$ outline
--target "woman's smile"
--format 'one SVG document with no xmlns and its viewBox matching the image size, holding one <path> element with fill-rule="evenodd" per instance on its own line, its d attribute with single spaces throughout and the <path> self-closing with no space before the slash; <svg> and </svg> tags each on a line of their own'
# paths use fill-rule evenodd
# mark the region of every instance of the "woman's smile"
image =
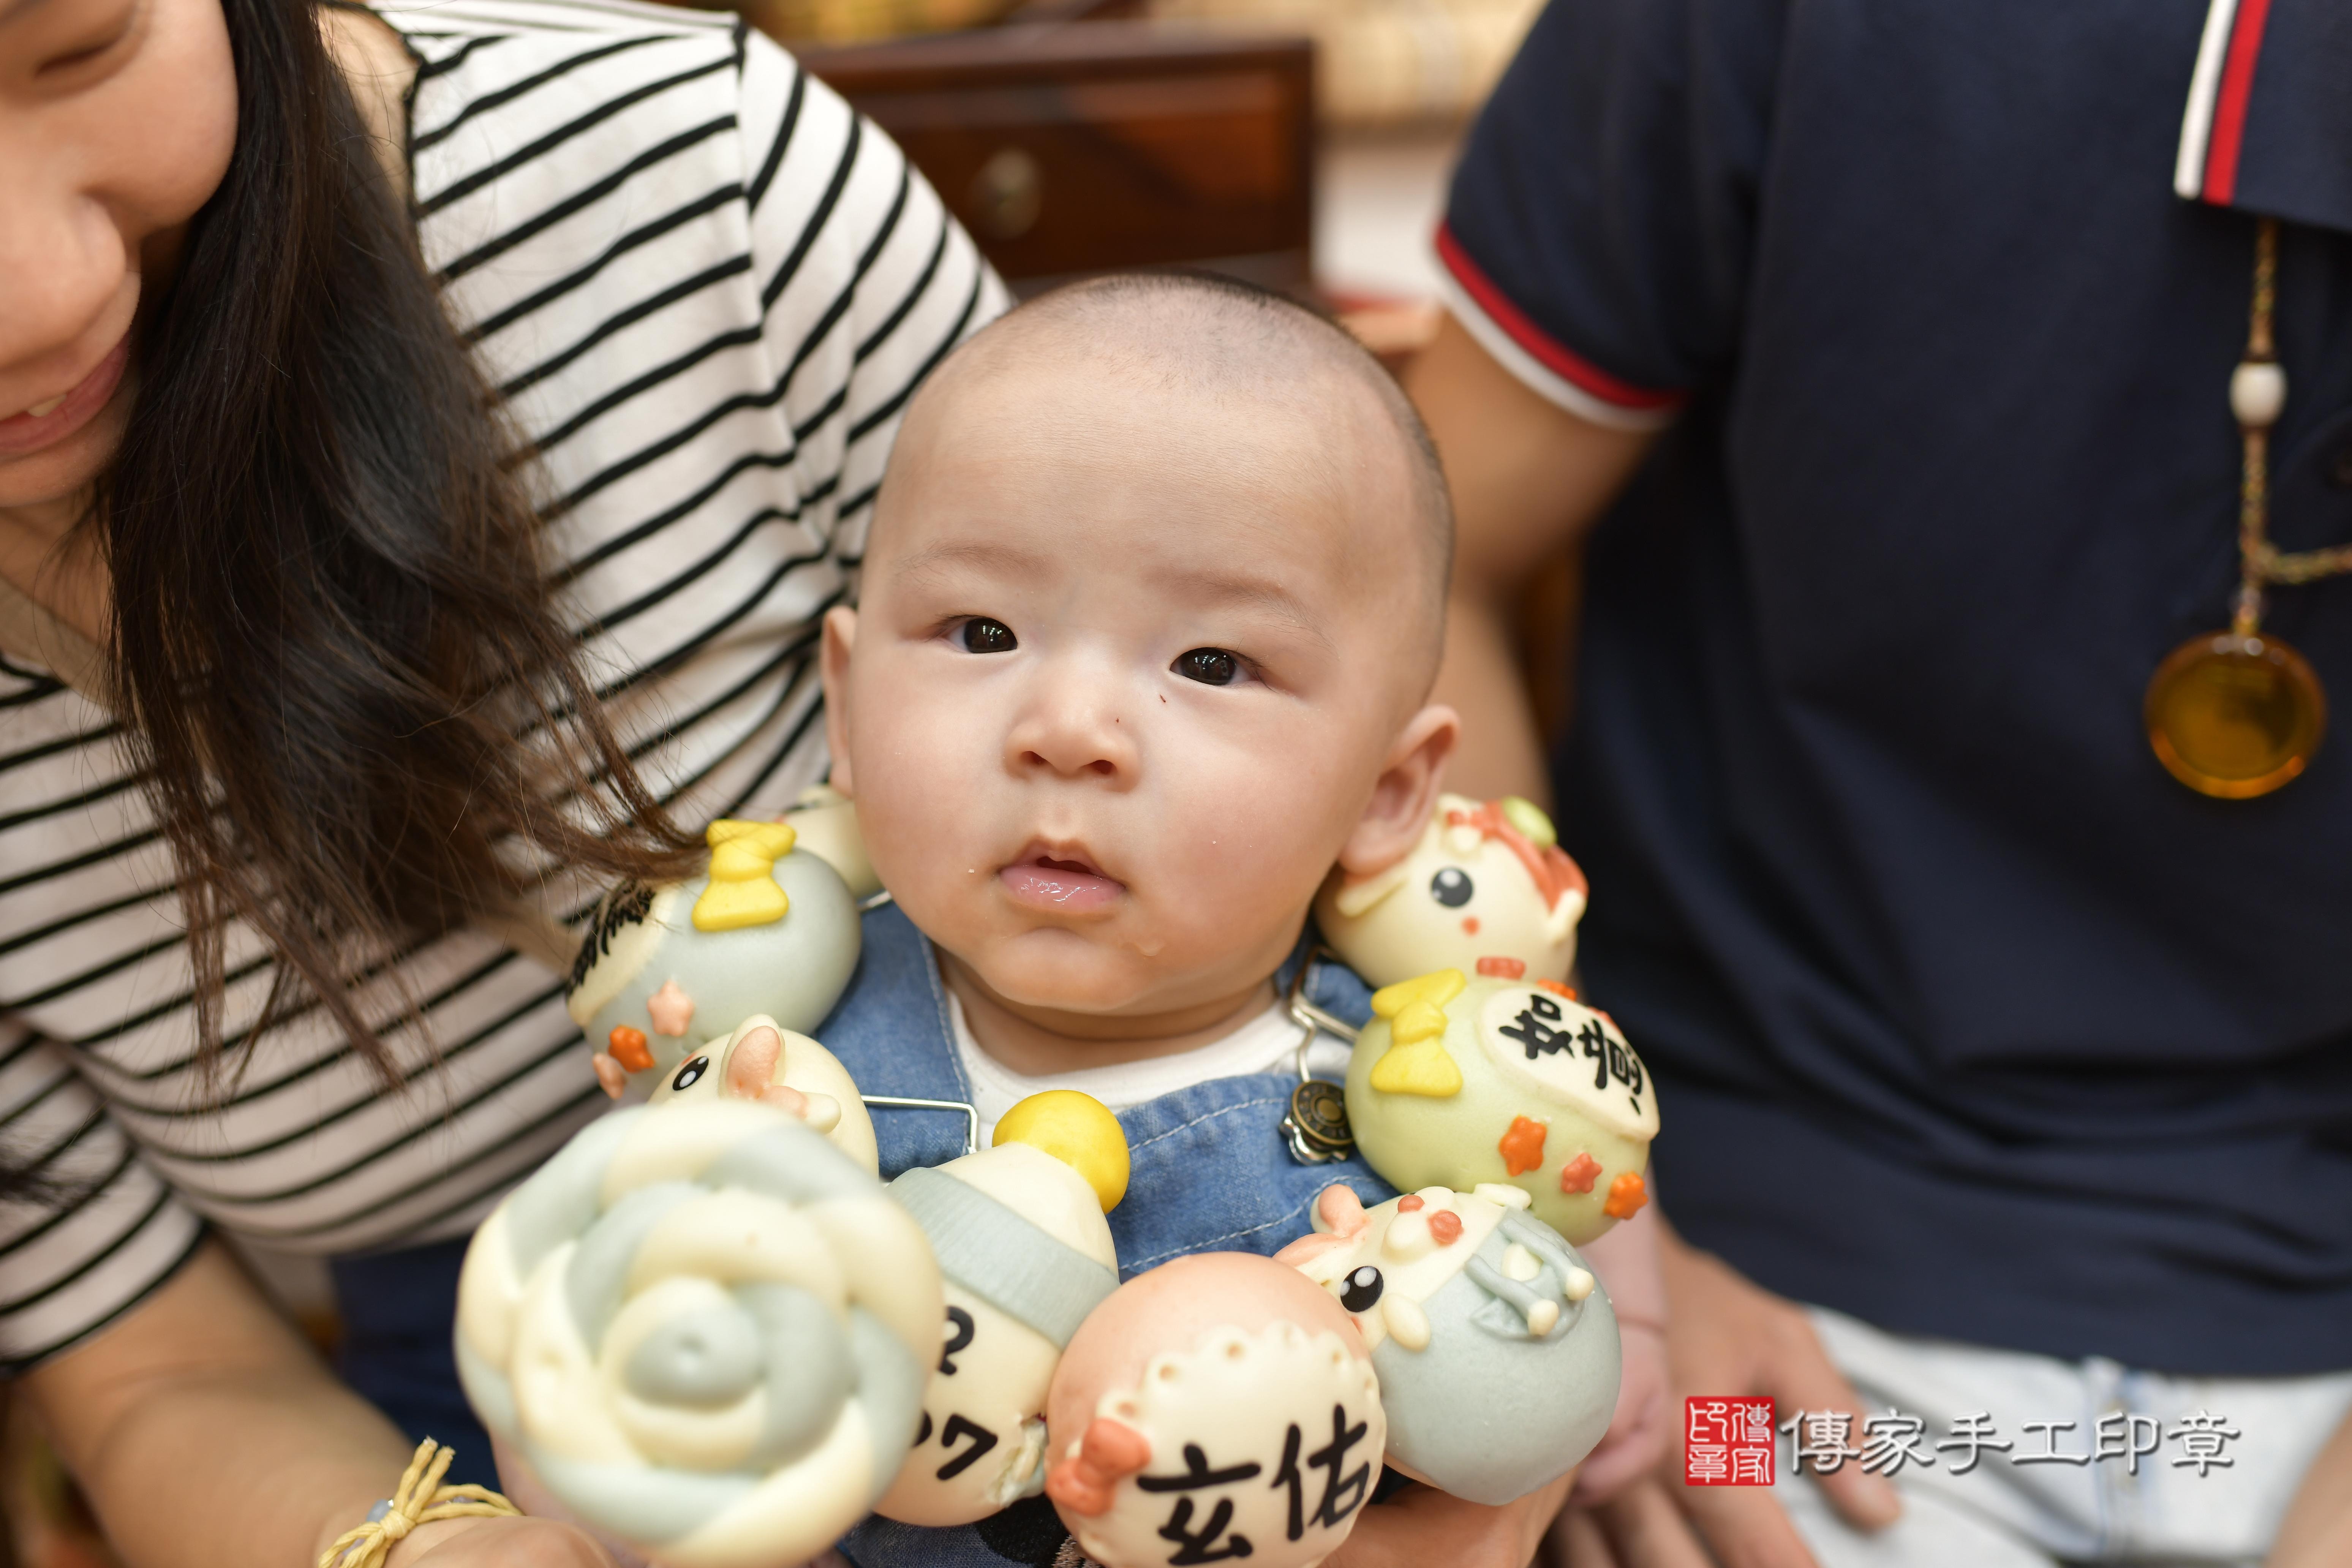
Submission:
<svg viewBox="0 0 2352 1568">
<path fill-rule="evenodd" d="M 130 337 L 128 333 L 77 384 L 0 421 L 0 460 L 34 452 L 60 442 L 82 428 L 104 408 L 121 384 L 129 359 Z"/>
</svg>

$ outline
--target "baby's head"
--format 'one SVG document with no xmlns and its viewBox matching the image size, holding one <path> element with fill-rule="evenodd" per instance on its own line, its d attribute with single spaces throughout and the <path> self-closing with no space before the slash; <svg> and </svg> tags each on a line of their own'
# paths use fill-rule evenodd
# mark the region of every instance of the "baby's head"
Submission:
<svg viewBox="0 0 2352 1568">
<path fill-rule="evenodd" d="M 1211 279 L 1149 276 L 1102 280 L 1045 295 L 988 328 L 949 358 L 911 403 L 877 503 L 856 612 L 836 608 L 825 622 L 824 676 L 835 784 L 855 799 L 874 867 L 914 923 L 1004 1003 L 1028 1014 L 1097 1019 L 1164 1017 L 1237 995 L 1277 969 L 1332 863 L 1361 875 L 1404 856 L 1423 832 L 1457 725 L 1451 710 L 1425 705 L 1440 654 L 1452 526 L 1442 473 L 1416 416 L 1379 364 L 1338 329 L 1287 301 Z"/>
</svg>

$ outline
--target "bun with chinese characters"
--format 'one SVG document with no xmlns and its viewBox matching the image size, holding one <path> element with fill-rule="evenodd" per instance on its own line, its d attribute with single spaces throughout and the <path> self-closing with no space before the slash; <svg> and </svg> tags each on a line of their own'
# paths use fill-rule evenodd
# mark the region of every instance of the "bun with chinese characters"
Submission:
<svg viewBox="0 0 2352 1568">
<path fill-rule="evenodd" d="M 1045 1467 L 1047 1394 L 1061 1354 L 1088 1314 L 1118 1287 L 1116 1253 L 1105 1215 L 1124 1190 L 1128 1151 L 1117 1120 L 1100 1102 L 1076 1091 L 1055 1090 L 1022 1100 L 997 1122 L 993 1147 L 934 1168 L 910 1168 L 889 1187 L 921 1225 L 941 1266 L 947 1312 L 946 1341 L 928 1384 L 915 1447 L 876 1511 L 906 1523 L 940 1527 L 973 1522 L 1043 1489 Z"/>
<path fill-rule="evenodd" d="M 1247 1558 L 1253 1568 L 1311 1568 L 1341 1545 L 1370 1498 L 1388 1435 L 1377 1382 L 1360 1333 L 1339 1302 L 1297 1270 L 1257 1255 L 1211 1253 L 1181 1258 L 1129 1280 L 1092 1312 L 1066 1350 L 1048 1396 L 1048 1496 L 1083 1552 L 1106 1568 L 1160 1568 L 1165 1563 Z"/>
<path fill-rule="evenodd" d="M 1489 1184 L 1509 1184 L 1526 1192 L 1536 1217 L 1580 1246 L 1643 1206 L 1648 1151 L 1660 1125 L 1655 1087 L 1613 1021 L 1559 984 L 1465 976 L 1459 969 L 1444 969 L 1384 986 L 1372 996 L 1373 1016 L 1354 1044 L 1345 1090 L 1351 1130 L 1361 1154 L 1391 1185 L 1408 1192 L 1433 1185 L 1470 1192 Z"/>
</svg>

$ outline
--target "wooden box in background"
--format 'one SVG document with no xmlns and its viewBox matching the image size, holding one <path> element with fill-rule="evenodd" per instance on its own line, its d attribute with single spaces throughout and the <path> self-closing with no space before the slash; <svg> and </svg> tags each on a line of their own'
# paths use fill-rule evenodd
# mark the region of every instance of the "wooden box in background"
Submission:
<svg viewBox="0 0 2352 1568">
<path fill-rule="evenodd" d="M 1096 21 L 998 28 L 853 46 L 795 46 L 805 64 L 897 140 L 1007 279 L 1026 291 L 1068 275 L 1113 268 L 1187 264 L 1216 268 L 1274 288 L 1303 291 L 1310 282 L 1314 146 L 1313 45 L 1305 38 L 1234 38 L 1164 28 L 1147 22 Z"/>
</svg>

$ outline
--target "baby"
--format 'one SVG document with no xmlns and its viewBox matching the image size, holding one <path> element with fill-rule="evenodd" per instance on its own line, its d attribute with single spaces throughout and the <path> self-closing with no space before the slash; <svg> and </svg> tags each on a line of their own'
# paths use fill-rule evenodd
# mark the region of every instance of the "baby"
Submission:
<svg viewBox="0 0 2352 1568">
<path fill-rule="evenodd" d="M 821 1033 L 868 1093 L 971 1101 L 989 1124 L 1024 1094 L 1078 1087 L 1118 1110 L 1134 1156 L 1127 1198 L 1111 1216 L 1123 1273 L 1209 1247 L 1271 1252 L 1307 1229 L 1315 1194 L 1343 1179 L 1369 1204 L 1394 1195 L 1360 1160 L 1308 1166 L 1291 1158 L 1278 1127 L 1306 1056 L 1284 1005 L 1313 897 L 1334 864 L 1367 875 L 1411 852 L 1429 819 L 1458 720 L 1427 700 L 1440 655 L 1452 526 L 1443 474 L 1416 415 L 1381 366 L 1341 331 L 1286 301 L 1205 278 L 1137 276 L 1050 293 L 996 322 L 952 355 L 912 400 L 877 503 L 857 607 L 827 615 L 823 669 L 835 787 L 854 799 L 871 862 L 896 904 L 867 917 L 866 957 L 852 992 Z M 1557 1492 L 1495 1510 L 1424 1492 L 1404 1506 L 1369 1510 L 1350 1553 L 1488 1536 L 1533 1543 Z M 971 1535 L 869 1521 L 846 1545 L 861 1565 L 1032 1560 L 997 1538 L 1040 1522 L 1016 1510 Z M 884 1173 L 951 1155 L 962 1130 L 877 1112 Z M 1341 1016 L 1364 1016 L 1365 988 L 1343 968 L 1315 965 L 1307 994 Z"/>
</svg>

